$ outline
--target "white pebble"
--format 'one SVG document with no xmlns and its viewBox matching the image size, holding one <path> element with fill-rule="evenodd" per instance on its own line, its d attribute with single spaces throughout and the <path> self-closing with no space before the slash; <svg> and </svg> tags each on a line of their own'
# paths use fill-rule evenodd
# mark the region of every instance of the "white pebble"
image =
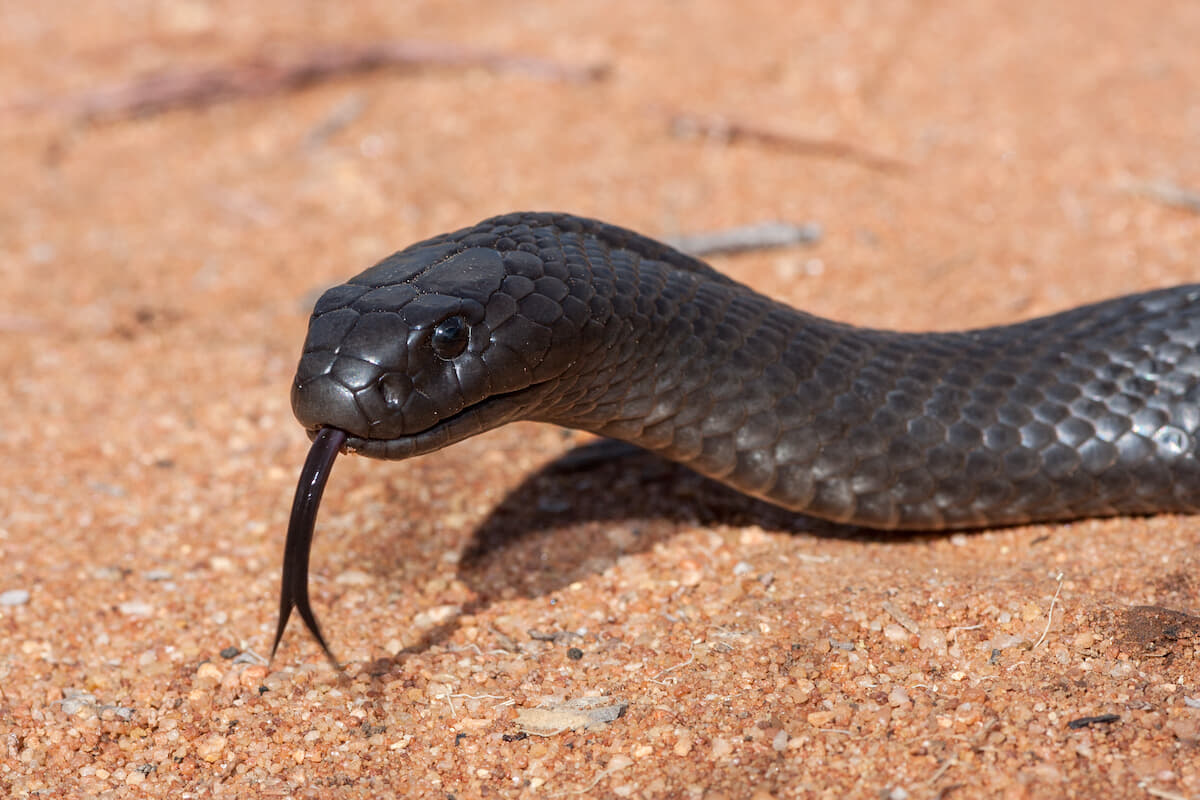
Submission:
<svg viewBox="0 0 1200 800">
<path fill-rule="evenodd" d="M 15 606 L 27 604 L 31 596 L 28 590 L 21 589 L 13 589 L 0 593 L 0 606 Z"/>
<path fill-rule="evenodd" d="M 947 649 L 947 638 L 944 632 L 935 628 L 927 628 L 922 630 L 919 641 L 919 649 L 927 651 L 934 651 L 940 653 L 945 653 Z"/>
<path fill-rule="evenodd" d="M 455 605 L 441 605 L 418 613 L 413 619 L 413 625 L 418 628 L 429 628 L 446 622 L 461 613 L 461 606 Z"/>
<path fill-rule="evenodd" d="M 118 608 L 121 613 L 128 616 L 151 616 L 154 610 L 152 605 L 148 603 L 140 601 L 128 601 L 119 605 Z"/>
<path fill-rule="evenodd" d="M 363 586 L 371 584 L 374 580 L 371 574 L 358 570 L 350 569 L 342 572 L 335 578 L 335 582 L 340 585 Z"/>
</svg>

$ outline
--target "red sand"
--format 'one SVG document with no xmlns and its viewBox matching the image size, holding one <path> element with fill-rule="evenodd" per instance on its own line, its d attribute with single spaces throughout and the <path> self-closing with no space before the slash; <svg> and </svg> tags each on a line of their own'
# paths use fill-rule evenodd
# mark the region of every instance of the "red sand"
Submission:
<svg viewBox="0 0 1200 800">
<path fill-rule="evenodd" d="M 880 327 L 947 328 L 1004 322 L 1116 294 L 1197 279 L 1200 217 L 1164 189 L 1200 189 L 1200 3 L 989 4 L 694 2 L 244 4 L 178 1 L 10 5 L 0 10 L 0 279 L 0 555 L 0 788 L 11 797 L 885 797 L 1200 797 L 1197 519 L 1162 516 L 927 537 L 849 536 L 753 504 L 677 469 L 643 458 L 575 473 L 538 471 L 586 437 L 520 424 L 408 463 L 341 459 L 325 499 L 312 566 L 314 603 L 347 673 L 340 680 L 297 624 L 267 668 L 288 504 L 308 442 L 289 414 L 288 387 L 314 293 L 414 240 L 512 209 L 569 209 L 663 236 L 778 218 L 824 226 L 819 245 L 714 260 L 718 268 L 816 313 Z M 471 67 L 395 70 L 348 76 L 304 90 L 131 119 L 72 120 L 81 95 L 149 73 L 296 56 L 312 46 L 408 37 L 609 68 L 605 81 L 577 84 Z M 715 117 L 800 139 L 797 144 L 672 133 L 673 114 Z M 602 727 L 556 732 L 546 709 L 596 696 L 626 712 Z M 903 163 L 888 170 L 862 152 Z"/>
</svg>

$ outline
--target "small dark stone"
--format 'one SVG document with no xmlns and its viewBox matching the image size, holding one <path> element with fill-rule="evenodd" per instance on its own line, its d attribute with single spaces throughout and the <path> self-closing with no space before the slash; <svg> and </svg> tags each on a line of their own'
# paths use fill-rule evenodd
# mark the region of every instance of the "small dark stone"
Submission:
<svg viewBox="0 0 1200 800">
<path fill-rule="evenodd" d="M 227 659 L 231 659 L 239 655 L 241 651 L 236 647 L 231 646 L 225 648 L 220 651 L 220 657 Z"/>
<path fill-rule="evenodd" d="M 1095 724 L 1104 724 L 1116 722 L 1120 720 L 1120 716 L 1116 714 L 1105 714 L 1100 715 L 1078 718 L 1068 722 L 1068 728 L 1073 729 L 1080 729 L 1088 727 Z"/>
<path fill-rule="evenodd" d="M 584 654 L 580 648 L 572 647 L 567 650 L 567 657 L 572 660 L 581 660 Z"/>
</svg>

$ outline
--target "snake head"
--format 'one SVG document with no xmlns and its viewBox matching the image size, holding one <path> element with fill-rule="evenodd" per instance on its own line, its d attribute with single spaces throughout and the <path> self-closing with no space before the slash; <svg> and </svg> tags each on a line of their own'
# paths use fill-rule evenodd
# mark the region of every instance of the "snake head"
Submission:
<svg viewBox="0 0 1200 800">
<path fill-rule="evenodd" d="M 292 390 L 293 411 L 312 436 L 322 427 L 338 428 L 349 434 L 345 449 L 376 457 L 403 458 L 436 449 L 514 419 L 531 417 L 556 380 L 569 371 L 589 338 L 595 339 L 599 328 L 589 299 L 590 283 L 574 279 L 565 260 L 544 256 L 532 242 L 488 232 L 433 239 L 392 255 L 346 283 L 328 290 L 316 304 Z"/>
<path fill-rule="evenodd" d="M 595 292 L 586 259 L 565 254 L 557 238 L 582 224 L 568 218 L 559 226 L 555 215 L 512 215 L 419 243 L 387 258 L 344 284 L 327 290 L 316 304 L 292 390 L 293 411 L 315 441 L 298 481 L 287 536 L 274 653 L 294 609 L 335 666 L 337 662 L 322 635 L 308 594 L 308 564 L 318 506 L 337 453 L 344 449 L 380 458 L 402 458 L 431 451 L 518 418 L 536 418 L 546 399 L 562 392 L 563 380 L 587 353 L 605 345 L 604 319 L 611 318 L 612 303 Z"/>
</svg>

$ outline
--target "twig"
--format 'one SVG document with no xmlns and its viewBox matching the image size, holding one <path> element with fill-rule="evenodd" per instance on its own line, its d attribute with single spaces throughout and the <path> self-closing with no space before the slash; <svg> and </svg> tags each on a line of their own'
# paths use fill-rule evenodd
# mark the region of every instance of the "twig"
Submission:
<svg viewBox="0 0 1200 800">
<path fill-rule="evenodd" d="M 822 233 L 821 226 L 815 223 L 796 224 L 780 221 L 768 221 L 739 226 L 718 231 L 676 235 L 665 239 L 667 243 L 684 252 L 697 257 L 718 254 L 732 254 L 746 251 L 785 247 L 800 244 L 811 244 L 820 240 Z"/>
<path fill-rule="evenodd" d="M 687 666 L 691 664 L 695 661 L 694 646 L 687 660 L 664 669 L 659 672 L 654 676 L 648 679 L 652 682 L 664 685 L 667 685 L 661 678 L 671 672 Z"/>
<path fill-rule="evenodd" d="M 467 651 L 471 651 L 482 657 L 489 655 L 504 655 L 511 654 L 513 651 L 500 648 L 495 648 L 484 651 L 477 645 L 473 643 L 465 645 L 452 645 L 446 647 L 447 652 L 456 653 Z"/>
<path fill-rule="evenodd" d="M 310 149 L 316 149 L 337 133 L 350 125 L 359 118 L 366 107 L 366 102 L 362 94 L 351 94 L 336 104 L 328 114 L 308 131 L 304 138 L 304 146 Z"/>
<path fill-rule="evenodd" d="M 941 764 L 937 770 L 927 779 L 926 784 L 931 785 L 943 776 L 949 769 L 957 764 L 957 758 L 952 756 Z"/>
<path fill-rule="evenodd" d="M 478 67 L 495 72 L 516 72 L 545 79 L 582 83 L 603 79 L 608 69 L 606 65 L 569 66 L 545 59 L 469 48 L 453 44 L 405 40 L 360 45 L 336 45 L 314 48 L 291 60 L 264 59 L 246 63 L 185 70 L 164 71 L 127 82 L 85 92 L 58 104 L 59 108 L 77 120 L 117 120 L 155 114 L 182 107 L 201 107 L 232 100 L 292 91 L 335 78 L 387 68 L 413 68 L 430 67 L 453 68 Z"/>
<path fill-rule="evenodd" d="M 967 626 L 959 626 L 951 627 L 948 632 L 949 636 L 957 642 L 958 634 L 962 632 L 966 632 L 980 629 L 985 626 L 981 623 Z"/>
<path fill-rule="evenodd" d="M 582 635 L 574 631 L 565 630 L 561 631 L 544 632 L 533 629 L 528 629 L 527 633 L 532 640 L 556 643 L 578 639 L 583 639 Z"/>
<path fill-rule="evenodd" d="M 891 616 L 906 630 L 913 635 L 919 635 L 920 631 L 918 624 L 907 614 L 889 601 L 885 601 L 881 604 L 881 608 Z"/>
<path fill-rule="evenodd" d="M 1143 786 L 1144 791 L 1150 796 L 1164 800 L 1189 800 L 1185 795 L 1148 786 Z"/>
<path fill-rule="evenodd" d="M 896 172 L 908 170 L 911 166 L 902 160 L 879 154 L 842 141 L 801 136 L 778 132 L 719 116 L 703 116 L 687 114 L 676 114 L 670 118 L 671 131 L 677 136 L 684 137 L 704 136 L 730 143 L 746 141 L 803 155 L 822 157 L 851 161 L 869 169 L 885 172 Z"/>
<path fill-rule="evenodd" d="M 567 789 L 557 793 L 557 796 L 562 796 L 582 794 L 590 791 L 604 779 L 611 774 L 605 769 L 600 771 L 590 783 L 580 788 L 574 789 Z"/>
<path fill-rule="evenodd" d="M 1061 591 L 1064 575 L 1060 572 L 1057 577 L 1058 583 L 1056 590 L 1052 598 L 1047 615 L 1047 622 L 1040 638 L 1033 646 L 1030 650 L 1035 650 L 1044 642 L 1052 624 L 1053 614 L 1054 609 Z"/>
<path fill-rule="evenodd" d="M 464 698 L 473 700 L 492 699 L 504 701 L 493 705 L 494 709 L 507 705 L 511 705 L 514 701 L 510 698 L 506 698 L 500 695 L 484 694 L 475 695 L 463 693 L 445 694 L 448 701 L 452 698 Z M 453 707 L 451 704 L 451 709 L 453 713 Z"/>
<path fill-rule="evenodd" d="M 1149 198 L 1171 207 L 1196 213 L 1200 213 L 1200 191 L 1192 190 L 1166 180 L 1157 181 L 1131 181 L 1126 184 L 1126 188 L 1130 191 Z"/>
</svg>

